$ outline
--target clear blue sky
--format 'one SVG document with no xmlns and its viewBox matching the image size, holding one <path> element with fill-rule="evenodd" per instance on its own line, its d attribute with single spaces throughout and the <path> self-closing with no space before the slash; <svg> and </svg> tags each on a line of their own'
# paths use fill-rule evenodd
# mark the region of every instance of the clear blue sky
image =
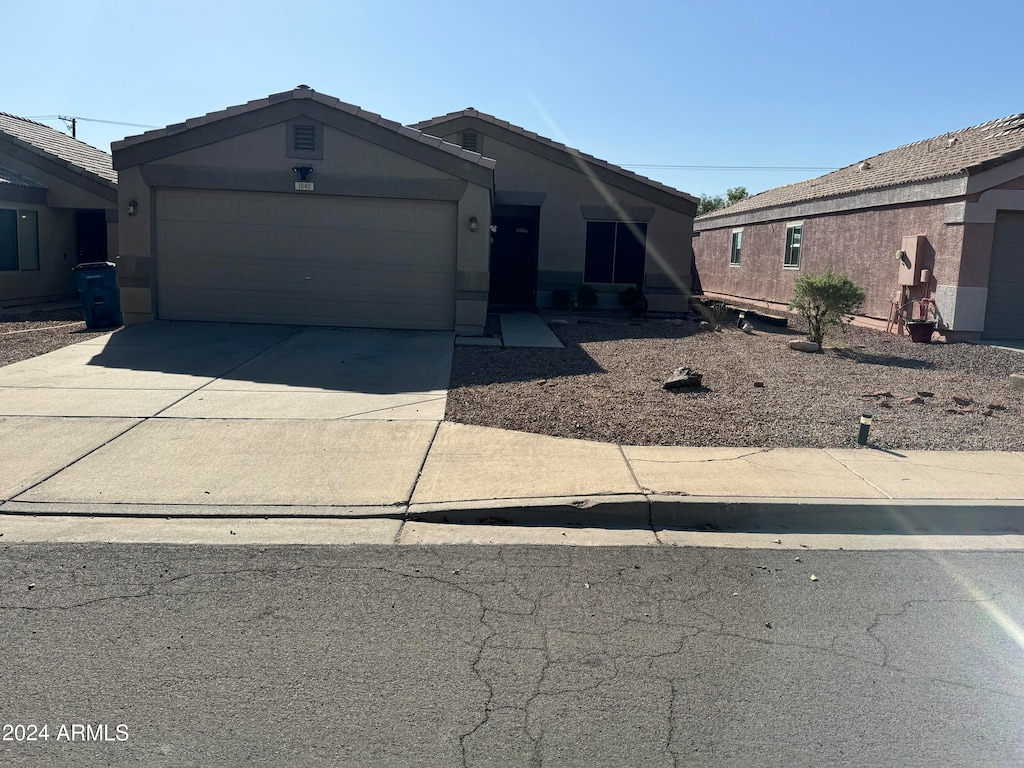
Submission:
<svg viewBox="0 0 1024 768">
<path fill-rule="evenodd" d="M 400 0 L 276 2 L 226 0 L 114 2 L 9 0 L 5 3 L 4 72 L 0 85 L 0 110 L 23 116 L 66 115 L 162 126 L 303 84 L 407 124 L 470 105 L 618 164 L 706 166 L 843 166 L 898 145 L 1024 111 L 1024 72 L 1020 45 L 1024 6 L 1017 0 L 995 0 L 985 3 L 818 0 L 712 0 L 705 2 L 510 0 L 442 3 Z M 752 192 L 821 174 L 817 171 L 635 169 L 641 173 L 696 195 L 743 184 Z M 78 137 L 100 147 L 144 129 L 80 122 Z"/>
</svg>

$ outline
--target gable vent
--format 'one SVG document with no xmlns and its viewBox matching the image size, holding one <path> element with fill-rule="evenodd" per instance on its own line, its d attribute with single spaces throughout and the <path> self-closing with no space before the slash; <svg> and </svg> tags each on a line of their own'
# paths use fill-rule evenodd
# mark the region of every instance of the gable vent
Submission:
<svg viewBox="0 0 1024 768">
<path fill-rule="evenodd" d="M 297 151 L 305 151 L 316 152 L 316 130 L 315 126 L 301 125 L 294 126 L 294 149 Z"/>
<path fill-rule="evenodd" d="M 466 131 L 461 133 L 461 144 L 462 148 L 470 151 L 477 152 L 479 151 L 479 137 L 477 132 L 473 131 Z"/>
</svg>

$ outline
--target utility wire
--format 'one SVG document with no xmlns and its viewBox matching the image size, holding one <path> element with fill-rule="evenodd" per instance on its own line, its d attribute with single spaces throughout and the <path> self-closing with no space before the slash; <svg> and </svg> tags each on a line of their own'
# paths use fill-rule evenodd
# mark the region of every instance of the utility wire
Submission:
<svg viewBox="0 0 1024 768">
<path fill-rule="evenodd" d="M 621 167 L 629 168 L 654 169 L 690 170 L 699 171 L 829 171 L 838 170 L 834 167 L 788 166 L 736 166 L 714 165 L 683 165 L 661 164 L 620 164 Z"/>
<path fill-rule="evenodd" d="M 74 119 L 83 121 L 133 127 L 152 128 L 158 128 L 158 126 L 106 120 L 72 116 L 50 115 L 45 116 L 33 116 L 27 117 L 27 119 L 40 120 Z"/>
</svg>

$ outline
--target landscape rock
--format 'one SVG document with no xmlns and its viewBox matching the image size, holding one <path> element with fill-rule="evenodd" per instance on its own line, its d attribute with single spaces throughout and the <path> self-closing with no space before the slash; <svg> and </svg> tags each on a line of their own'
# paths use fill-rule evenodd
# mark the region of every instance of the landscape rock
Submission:
<svg viewBox="0 0 1024 768">
<path fill-rule="evenodd" d="M 712 326 L 709 322 L 705 321 L 701 321 L 698 326 L 703 330 L 711 330 Z"/>
<path fill-rule="evenodd" d="M 753 333 L 753 326 L 748 322 L 744 321 L 740 327 L 740 328 L 744 333 L 749 335 Z"/>
<path fill-rule="evenodd" d="M 884 400 L 880 400 L 877 404 L 879 407 L 886 408 L 892 408 L 892 404 L 887 400 L 882 399 Z"/>
<path fill-rule="evenodd" d="M 892 398 L 894 394 L 890 391 L 877 391 L 873 393 L 872 392 L 872 396 L 878 398 Z"/>
<path fill-rule="evenodd" d="M 568 320 L 563 318 L 554 318 L 549 321 L 549 325 L 556 326 L 566 326 L 570 324 Z"/>
<path fill-rule="evenodd" d="M 921 404 L 925 402 L 924 398 L 920 396 L 913 396 L 902 401 L 907 404 Z"/>
<path fill-rule="evenodd" d="M 701 387 L 702 382 L 702 374 L 687 367 L 681 367 L 674 370 L 672 375 L 663 383 L 663 388 L 667 390 Z"/>
<path fill-rule="evenodd" d="M 816 343 L 803 340 L 791 340 L 788 345 L 790 349 L 799 351 L 815 353 L 821 352 L 821 345 Z"/>
<path fill-rule="evenodd" d="M 925 398 L 929 398 L 934 396 L 934 393 L 929 391 L 918 391 L 918 396 Z"/>
<path fill-rule="evenodd" d="M 968 406 L 973 404 L 973 399 L 967 396 L 963 395 L 955 395 L 951 398 L 957 405 L 962 406 Z"/>
<path fill-rule="evenodd" d="M 765 386 L 764 382 L 762 381 L 754 381 L 752 385 L 756 388 L 764 388 Z"/>
<path fill-rule="evenodd" d="M 1001 403 L 997 402 L 993 402 L 988 404 L 988 409 L 995 410 L 1005 410 L 1005 405 Z"/>
<path fill-rule="evenodd" d="M 991 417 L 995 414 L 992 408 L 987 408 L 981 412 L 986 417 Z"/>
</svg>

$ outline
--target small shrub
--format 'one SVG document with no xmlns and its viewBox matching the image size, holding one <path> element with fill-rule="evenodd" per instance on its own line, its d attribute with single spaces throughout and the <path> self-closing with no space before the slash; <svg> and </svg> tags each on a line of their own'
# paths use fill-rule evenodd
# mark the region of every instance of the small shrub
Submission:
<svg viewBox="0 0 1024 768">
<path fill-rule="evenodd" d="M 697 308 L 704 320 L 708 323 L 712 330 L 719 330 L 729 310 L 727 304 L 722 301 L 709 301 L 711 302 L 697 304 Z"/>
<path fill-rule="evenodd" d="M 577 297 L 581 305 L 586 308 L 592 308 L 596 306 L 598 302 L 598 294 L 590 285 L 584 285 L 577 291 Z"/>
<path fill-rule="evenodd" d="M 640 294 L 638 293 L 637 289 L 633 287 L 629 287 L 618 294 L 618 301 L 624 308 L 631 309 L 638 299 Z"/>
<path fill-rule="evenodd" d="M 847 275 L 836 273 L 830 269 L 819 275 L 803 275 L 795 281 L 794 296 L 789 305 L 806 318 L 809 326 L 807 337 L 808 341 L 821 344 L 827 332 L 833 327 L 837 327 L 844 331 L 852 320 L 852 316 L 861 306 L 865 298 L 865 292 Z"/>
<path fill-rule="evenodd" d="M 551 300 L 554 307 L 561 310 L 569 310 L 572 306 L 572 295 L 570 291 L 565 289 L 559 289 L 552 291 Z"/>
</svg>

